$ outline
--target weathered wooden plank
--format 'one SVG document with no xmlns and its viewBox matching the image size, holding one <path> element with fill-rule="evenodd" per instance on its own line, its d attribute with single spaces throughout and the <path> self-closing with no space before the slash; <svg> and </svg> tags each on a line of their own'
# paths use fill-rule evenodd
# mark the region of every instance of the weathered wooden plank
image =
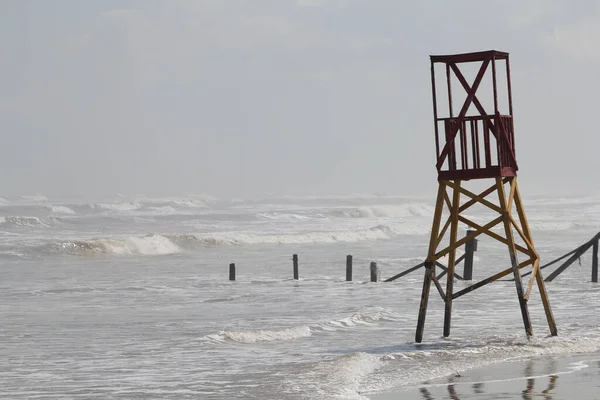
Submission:
<svg viewBox="0 0 600 400">
<path fill-rule="evenodd" d="M 428 302 L 432 276 L 434 274 L 432 261 L 425 263 L 425 273 L 422 292 L 421 300 L 419 308 L 417 327 L 415 336 L 415 340 L 418 344 L 422 342 Z"/>
<path fill-rule="evenodd" d="M 231 281 L 235 281 L 236 279 L 236 268 L 234 263 L 231 263 L 229 266 L 229 280 Z"/>
<path fill-rule="evenodd" d="M 292 257 L 293 263 L 293 279 L 298 281 L 299 277 L 298 256 L 297 254 L 293 254 L 293 259 Z"/>
<path fill-rule="evenodd" d="M 441 269 L 447 273 L 448 271 L 447 267 L 440 263 L 441 262 L 436 261 L 435 264 L 436 266 L 441 268 Z M 464 280 L 464 278 L 455 272 L 453 277 L 459 280 Z"/>
<path fill-rule="evenodd" d="M 550 274 L 545 280 L 545 282 L 551 282 L 565 270 L 575 261 L 581 257 L 589 248 L 593 246 L 594 241 L 590 241 L 585 244 L 577 249 L 573 255 L 559 267 Z"/>
<path fill-rule="evenodd" d="M 432 281 L 433 281 L 435 286 L 443 301 L 446 302 L 447 300 L 446 294 L 444 292 L 442 287 L 439 282 L 437 277 L 434 275 L 436 274 L 432 274 Z"/>
<path fill-rule="evenodd" d="M 448 256 L 448 274 L 446 283 L 445 308 L 444 326 L 443 331 L 444 337 L 448 337 L 450 334 L 452 307 L 452 298 L 456 255 L 458 231 L 460 200 L 461 191 L 460 190 L 461 181 L 456 181 L 453 185 L 453 192 L 451 217 L 452 221 L 450 231 L 450 247 L 452 248 Z"/>
<path fill-rule="evenodd" d="M 501 178 L 496 178 L 496 180 L 500 205 L 504 213 L 503 223 L 504 223 L 506 237 L 508 242 L 509 254 L 511 261 L 513 273 L 515 281 L 515 285 L 519 302 L 525 330 L 528 336 L 533 335 L 533 330 L 527 304 L 524 295 L 518 261 L 510 220 L 508 217 L 508 213 L 503 183 Z"/>
<path fill-rule="evenodd" d="M 460 216 L 459 218 L 461 222 L 462 222 L 477 230 L 478 233 L 481 229 L 481 233 L 485 234 L 499 241 L 504 244 L 508 245 L 507 239 L 492 231 L 490 229 L 501 222 L 503 217 L 501 216 L 492 221 L 495 225 L 490 226 L 486 229 L 485 229 L 489 224 L 483 227 L 476 223 L 464 217 Z M 529 250 L 519 245 L 515 245 L 517 250 L 518 250 L 525 254 L 529 255 L 530 254 Z"/>
<path fill-rule="evenodd" d="M 448 185 L 451 188 L 459 190 L 461 194 L 463 194 L 495 211 L 500 213 L 501 211 L 500 207 L 492 203 L 479 195 L 476 194 L 464 188 L 454 184 L 451 182 L 449 182 Z"/>
<path fill-rule="evenodd" d="M 453 294 L 453 298 L 455 299 L 472 291 L 495 281 L 505 276 L 509 275 L 513 271 L 512 267 L 500 272 L 490 277 L 476 283 L 460 291 Z M 519 270 L 531 264 L 532 260 L 528 260 L 519 264 Z"/>
<path fill-rule="evenodd" d="M 463 276 L 465 280 L 472 280 L 473 270 L 474 251 L 476 251 L 477 239 L 472 239 L 465 244 L 465 253 L 456 261 L 457 265 L 463 258 L 464 260 Z M 467 231 L 468 235 L 474 231 Z"/>
<path fill-rule="evenodd" d="M 346 262 L 346 281 L 352 281 L 352 273 L 353 263 L 353 259 L 352 255 L 347 255 Z"/>
<path fill-rule="evenodd" d="M 592 256 L 592 277 L 591 279 L 593 283 L 597 283 L 598 281 L 598 249 L 599 241 L 595 240 L 593 245 Z"/>
<path fill-rule="evenodd" d="M 444 204 L 444 193 L 446 193 L 446 182 L 440 181 L 438 185 L 438 191 L 430 240 L 427 259 L 425 263 L 425 268 L 426 268 L 420 305 L 416 331 L 415 336 L 415 340 L 418 344 L 422 341 L 427 308 L 431 283 L 431 278 L 435 273 L 435 258 L 436 244 L 438 236 Z"/>
<path fill-rule="evenodd" d="M 370 265 L 370 281 L 373 282 L 378 282 L 379 280 L 379 270 L 376 262 L 371 262 Z"/>
<path fill-rule="evenodd" d="M 399 278 L 417 270 L 418 269 L 423 267 L 425 263 L 423 262 L 402 272 L 399 273 L 385 280 L 384 282 L 390 282 L 395 280 Z"/>
</svg>

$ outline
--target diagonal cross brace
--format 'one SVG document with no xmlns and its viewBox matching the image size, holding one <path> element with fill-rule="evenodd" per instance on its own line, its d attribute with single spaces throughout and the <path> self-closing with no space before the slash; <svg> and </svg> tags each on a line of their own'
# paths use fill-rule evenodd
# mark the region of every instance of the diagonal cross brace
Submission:
<svg viewBox="0 0 600 400">
<path fill-rule="evenodd" d="M 453 126 L 447 141 L 440 155 L 436 166 L 439 172 L 450 150 L 450 147 L 453 143 L 461 123 L 465 116 L 469 107 L 473 101 L 476 92 L 481 82 L 490 62 L 489 58 L 483 62 L 471 88 L 467 92 L 467 97 L 459 114 L 456 119 L 459 122 Z"/>
</svg>

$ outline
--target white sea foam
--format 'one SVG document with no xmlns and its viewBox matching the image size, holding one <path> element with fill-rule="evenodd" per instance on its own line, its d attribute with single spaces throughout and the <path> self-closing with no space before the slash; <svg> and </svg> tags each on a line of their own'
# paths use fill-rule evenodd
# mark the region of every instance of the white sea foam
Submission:
<svg viewBox="0 0 600 400">
<path fill-rule="evenodd" d="M 406 226 L 401 229 L 393 229 L 386 225 L 379 225 L 372 228 L 329 232 L 312 232 L 300 233 L 278 234 L 243 233 L 217 234 L 198 238 L 206 244 L 221 245 L 248 244 L 299 244 L 322 243 L 348 243 L 372 240 L 381 240 L 390 239 L 396 236 L 408 234 L 426 234 L 429 228 L 421 226 Z"/>
<path fill-rule="evenodd" d="M 272 212 L 270 213 L 261 213 L 257 215 L 259 218 L 276 221 L 293 221 L 306 220 L 310 220 L 315 219 L 310 217 L 302 215 Z"/>
<path fill-rule="evenodd" d="M 48 198 L 46 196 L 42 195 L 28 195 L 30 196 L 25 195 L 27 196 L 22 196 L 23 199 L 32 201 L 37 202 L 43 202 L 48 200 Z"/>
<path fill-rule="evenodd" d="M 16 227 L 46 227 L 50 226 L 50 218 L 41 219 L 37 217 L 21 216 L 7 216 L 2 218 L 0 222 L 1 224 Z"/>
<path fill-rule="evenodd" d="M 51 206 L 47 206 L 47 207 L 52 213 L 63 214 L 75 214 L 75 211 L 68 207 L 61 205 L 49 205 Z"/>
<path fill-rule="evenodd" d="M 5 205 L 7 205 L 11 203 L 7 200 L 1 197 L 0 198 L 0 206 Z"/>
<path fill-rule="evenodd" d="M 109 210 L 116 211 L 131 211 L 139 209 L 142 206 L 138 203 L 134 202 L 119 202 L 117 203 L 101 203 L 97 205 L 98 207 Z"/>
<path fill-rule="evenodd" d="M 355 352 L 322 361 L 310 366 L 308 371 L 303 371 L 288 384 L 294 389 L 297 388 L 300 393 L 312 393 L 311 398 L 318 399 L 329 399 L 333 398 L 354 399 L 367 399 L 367 397 L 362 396 L 358 393 L 364 385 L 365 379 L 370 376 L 376 371 L 385 365 L 381 357 L 363 352 Z"/>
<path fill-rule="evenodd" d="M 245 344 L 268 341 L 272 341 L 291 340 L 311 336 L 311 330 L 307 325 L 279 330 L 240 331 L 222 331 L 216 334 L 207 336 L 204 338 L 211 340 L 220 342 L 227 341 L 232 341 Z"/>
<path fill-rule="evenodd" d="M 148 207 L 148 210 L 158 214 L 168 215 L 169 214 L 174 214 L 178 212 L 171 206 L 166 206 Z"/>
<path fill-rule="evenodd" d="M 110 254 L 117 255 L 161 255 L 172 254 L 181 252 L 180 247 L 166 237 L 161 235 L 150 235 L 142 237 L 137 237 L 133 236 L 118 238 L 100 238 L 84 240 L 55 242 L 48 245 L 42 246 L 42 252 L 58 253 L 76 255 Z"/>
<path fill-rule="evenodd" d="M 571 229 L 576 228 L 577 224 L 571 221 L 530 221 L 530 229 L 535 232 L 536 231 L 562 231 Z"/>
<path fill-rule="evenodd" d="M 190 199 L 178 199 L 172 200 L 169 202 L 179 207 L 196 208 L 207 208 L 208 204 L 204 201 L 201 199 L 196 199 L 192 198 Z"/>
<path fill-rule="evenodd" d="M 433 214 L 433 208 L 428 205 L 420 203 L 410 203 L 412 204 L 394 205 L 386 205 L 368 206 L 339 208 L 330 211 L 329 214 L 333 216 L 353 218 L 397 218 L 420 217 L 431 217 Z"/>
<path fill-rule="evenodd" d="M 390 310 L 382 308 L 378 310 L 364 311 L 355 313 L 348 317 L 332 320 L 322 323 L 318 323 L 310 326 L 312 330 L 335 331 L 335 330 L 344 329 L 360 326 L 368 325 L 382 321 L 397 321 L 399 317 L 396 313 Z"/>
<path fill-rule="evenodd" d="M 426 381 L 444 377 L 458 372 L 491 364 L 540 356 L 572 355 L 577 354 L 591 354 L 600 350 L 600 337 L 589 337 L 567 338 L 558 337 L 544 338 L 532 337 L 528 339 L 520 337 L 511 339 L 494 338 L 461 346 L 427 350 L 414 350 L 406 352 L 391 353 L 380 356 L 380 360 L 388 362 L 386 366 L 379 371 L 377 376 L 361 387 L 362 390 L 368 391 L 388 389 L 394 387 L 404 387 L 419 384 Z"/>
</svg>

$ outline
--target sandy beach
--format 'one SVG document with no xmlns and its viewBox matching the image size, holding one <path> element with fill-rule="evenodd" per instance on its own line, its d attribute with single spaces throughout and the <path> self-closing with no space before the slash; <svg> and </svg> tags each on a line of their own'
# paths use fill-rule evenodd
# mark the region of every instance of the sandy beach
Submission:
<svg viewBox="0 0 600 400">
<path fill-rule="evenodd" d="M 454 375 L 441 379 L 434 380 L 414 386 L 376 394 L 364 394 L 371 400 L 420 399 L 428 400 L 437 399 L 556 399 L 600 399 L 600 354 L 565 357 L 556 356 L 506 362 L 465 371 L 459 371 Z"/>
</svg>

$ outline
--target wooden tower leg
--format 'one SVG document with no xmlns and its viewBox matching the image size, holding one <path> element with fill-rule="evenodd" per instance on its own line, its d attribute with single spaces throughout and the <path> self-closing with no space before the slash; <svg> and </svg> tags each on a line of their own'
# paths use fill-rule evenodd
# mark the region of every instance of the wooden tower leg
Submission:
<svg viewBox="0 0 600 400">
<path fill-rule="evenodd" d="M 444 182 L 440 180 L 439 184 L 435 210 L 427 259 L 425 263 L 425 271 L 422 294 L 419 311 L 417 327 L 415 336 L 415 340 L 418 344 L 422 342 L 430 289 L 432 277 L 435 273 L 435 251 L 437 247 L 437 243 L 442 214 L 444 206 L 444 198 L 446 191 L 446 186 Z"/>
<path fill-rule="evenodd" d="M 450 334 L 453 287 L 455 267 L 456 253 L 456 244 L 458 232 L 458 222 L 460 203 L 460 189 L 461 181 L 457 180 L 454 187 L 451 208 L 450 248 L 451 249 L 448 255 L 448 269 L 447 284 L 445 304 L 445 312 L 443 333 L 444 337 L 448 337 Z"/>
<path fill-rule="evenodd" d="M 509 248 L 509 252 L 515 283 L 525 329 L 528 336 L 533 335 L 533 331 L 530 318 L 526 299 L 524 298 L 524 294 L 517 256 L 515 243 L 511 225 L 510 216 L 507 204 L 502 178 L 496 177 L 496 183 L 500 204 L 503 214 L 503 220 L 507 242 Z M 512 185 L 512 180 L 517 179 L 513 177 L 509 181 Z"/>
<path fill-rule="evenodd" d="M 552 310 L 550 304 L 548 295 L 545 287 L 545 283 L 543 279 L 541 269 L 535 268 L 536 277 L 535 276 L 542 301 L 546 316 L 550 332 L 552 336 L 557 336 L 557 329 Z M 514 198 L 515 205 L 519 218 L 522 230 L 524 234 L 533 245 L 533 242 L 530 230 L 524 209 L 516 179 L 514 178 L 515 191 Z M 535 261 L 539 263 L 539 259 Z"/>
</svg>

